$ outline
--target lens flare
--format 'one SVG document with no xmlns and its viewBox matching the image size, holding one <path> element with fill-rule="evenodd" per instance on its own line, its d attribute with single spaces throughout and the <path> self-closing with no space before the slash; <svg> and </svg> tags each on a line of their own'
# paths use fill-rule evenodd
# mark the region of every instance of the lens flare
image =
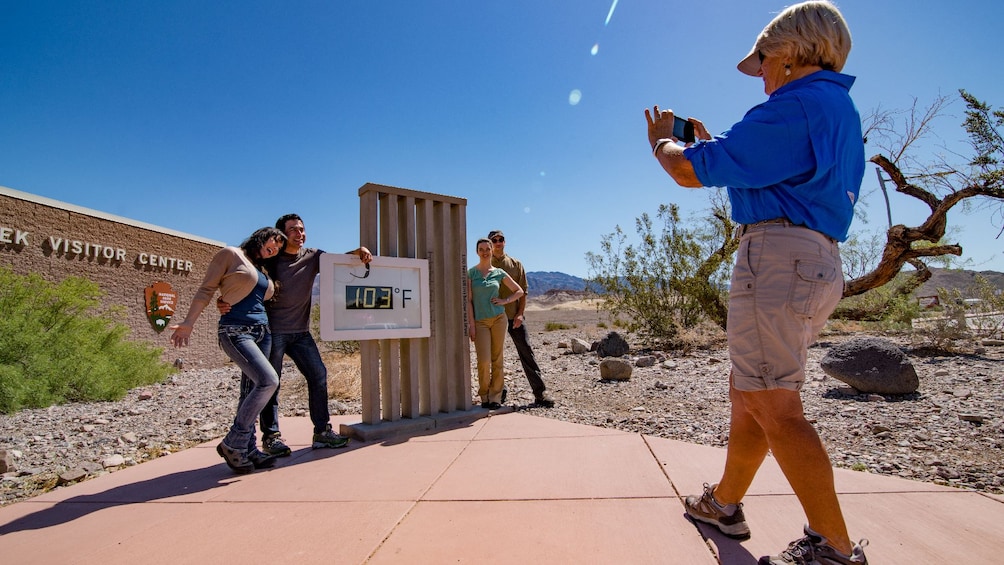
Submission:
<svg viewBox="0 0 1004 565">
<path fill-rule="evenodd" d="M 613 0 L 612 4 L 609 11 L 605 21 L 604 26 L 607 26 L 613 14 L 618 2 L 618 0 Z"/>
<path fill-rule="evenodd" d="M 581 101 L 582 95 L 581 91 L 577 89 L 573 89 L 570 93 L 568 99 L 570 105 L 575 106 Z"/>
<path fill-rule="evenodd" d="M 524 207 L 524 213 L 529 214 L 531 211 L 530 207 Z"/>
<path fill-rule="evenodd" d="M 598 43 L 597 43 L 591 48 L 590 53 L 593 56 L 597 55 L 599 48 Z"/>
</svg>

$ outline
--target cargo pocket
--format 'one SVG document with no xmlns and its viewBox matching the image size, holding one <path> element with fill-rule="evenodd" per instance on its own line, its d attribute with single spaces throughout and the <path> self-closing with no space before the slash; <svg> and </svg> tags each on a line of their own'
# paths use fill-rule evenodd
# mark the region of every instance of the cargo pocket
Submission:
<svg viewBox="0 0 1004 565">
<path fill-rule="evenodd" d="M 838 270 L 834 265 L 815 259 L 799 259 L 795 258 L 795 275 L 792 281 L 788 299 L 788 308 L 797 315 L 810 318 L 817 314 L 830 287 L 838 277 Z"/>
</svg>

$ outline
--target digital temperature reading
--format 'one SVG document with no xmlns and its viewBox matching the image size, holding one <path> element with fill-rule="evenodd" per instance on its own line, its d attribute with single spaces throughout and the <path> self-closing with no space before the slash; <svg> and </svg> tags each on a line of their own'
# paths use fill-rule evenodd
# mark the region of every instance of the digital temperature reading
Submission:
<svg viewBox="0 0 1004 565">
<path fill-rule="evenodd" d="M 341 341 L 426 338 L 431 335 L 428 259 L 373 256 L 371 263 L 365 264 L 355 254 L 334 254 L 324 253 L 321 257 L 319 292 L 320 312 L 320 334 L 323 341 Z"/>
<path fill-rule="evenodd" d="M 348 310 L 393 309 L 393 288 L 380 286 L 345 286 L 345 308 Z"/>
</svg>

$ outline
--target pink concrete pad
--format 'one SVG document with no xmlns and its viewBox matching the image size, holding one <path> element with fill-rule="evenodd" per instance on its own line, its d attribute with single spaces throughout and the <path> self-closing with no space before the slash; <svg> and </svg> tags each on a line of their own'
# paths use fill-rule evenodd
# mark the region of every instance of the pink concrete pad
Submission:
<svg viewBox="0 0 1004 565">
<path fill-rule="evenodd" d="M 949 492 L 840 494 L 841 507 L 852 541 L 869 538 L 866 554 L 871 563 L 1000 563 L 1000 548 L 1004 546 L 1004 531 L 1000 528 L 1004 515 L 1004 506 L 977 494 L 957 491 Z M 792 541 L 801 537 L 806 518 L 796 498 L 792 495 L 748 497 L 743 505 L 753 536 L 740 544 L 723 536 L 709 526 L 701 525 L 701 529 L 721 554 L 723 564 L 738 555 L 750 554 L 755 557 L 778 553 Z M 958 521 L 961 516 L 980 517 L 962 524 Z"/>
<path fill-rule="evenodd" d="M 222 499 L 230 501 L 356 501 L 418 500 L 455 460 L 467 444 L 463 442 L 411 442 L 388 446 L 377 444 L 356 446 L 343 449 L 328 449 L 310 450 L 267 472 L 254 473 L 254 481 L 244 481 L 228 489 Z"/>
<path fill-rule="evenodd" d="M 713 484 L 720 480 L 725 463 L 726 449 L 687 443 L 669 439 L 644 436 L 647 442 L 681 495 L 700 493 L 703 483 Z M 837 493 L 868 492 L 939 492 L 952 489 L 934 484 L 836 468 L 833 475 Z M 758 472 L 746 496 L 792 494 L 790 486 L 774 459 L 768 455 Z"/>
<path fill-rule="evenodd" d="M 152 531 L 152 535 L 174 528 L 173 519 L 192 512 L 193 505 L 135 504 L 41 503 L 25 501 L 3 509 L 0 513 L 0 552 L 4 563 L 27 565 L 33 564 L 46 565 L 61 563 L 87 564 L 110 563 L 120 541 Z M 148 553 L 157 554 L 162 545 L 146 547 Z M 147 554 L 147 558 L 136 562 L 153 563 Z M 161 552 L 165 559 L 170 556 L 171 552 Z M 187 559 L 172 561 L 177 564 Z"/>
<path fill-rule="evenodd" d="M 309 448 L 312 443 L 313 425 L 309 417 L 284 417 L 280 416 L 279 423 L 281 436 L 284 442 L 293 449 Z M 359 422 L 359 415 L 341 415 L 337 416 L 331 416 L 330 421 L 336 434 L 341 424 Z M 260 430 L 255 430 L 259 446 L 262 439 Z"/>
<path fill-rule="evenodd" d="M 657 497 L 674 496 L 669 484 L 641 437 L 635 433 L 586 437 L 508 440 L 477 440 L 471 443 L 423 499 L 428 500 L 516 500 L 583 498 Z"/>
<path fill-rule="evenodd" d="M 693 526 L 679 519 L 679 506 L 673 500 L 643 499 L 608 499 L 527 501 L 420 502 L 385 541 L 367 563 L 373 565 L 382 564 L 439 565 L 445 563 L 510 563 L 514 564 L 607 563 L 613 564 L 674 563 L 693 565 L 717 563 L 709 549 L 693 531 Z"/>
<path fill-rule="evenodd" d="M 211 448 L 189 449 L 100 476 L 66 487 L 59 488 L 31 499 L 37 502 L 71 501 L 93 503 L 110 502 L 114 503 L 137 502 L 194 502 L 209 500 L 233 482 L 247 479 L 250 475 L 238 476 L 230 470 L 216 452 L 214 442 Z"/>
<path fill-rule="evenodd" d="M 1004 496 L 998 495 L 997 494 L 983 493 L 983 495 L 987 497 L 1002 503 L 1004 503 Z"/>
<path fill-rule="evenodd" d="M 482 432 L 477 435 L 477 440 L 492 439 L 509 439 L 563 437 L 584 437 L 629 434 L 625 431 L 576 424 L 548 418 L 512 413 L 488 418 Z"/>
<path fill-rule="evenodd" d="M 104 565 L 124 564 L 173 565 L 180 563 L 295 563 L 300 564 L 363 563 L 412 506 L 412 502 L 286 504 L 270 503 L 223 504 L 171 505 L 169 513 L 159 510 L 164 505 L 142 505 L 130 508 L 118 507 L 112 510 L 121 510 L 121 524 L 106 516 L 94 522 L 101 528 L 79 528 L 79 536 L 71 529 L 67 532 L 79 540 L 63 539 L 63 535 L 39 539 L 25 548 L 30 552 L 27 561 L 18 559 L 9 563 L 66 563 Z"/>
</svg>

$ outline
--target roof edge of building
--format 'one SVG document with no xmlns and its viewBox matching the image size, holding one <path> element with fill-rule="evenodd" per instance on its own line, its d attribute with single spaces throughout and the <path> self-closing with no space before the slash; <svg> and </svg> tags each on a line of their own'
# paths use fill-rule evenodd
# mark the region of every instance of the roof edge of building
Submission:
<svg viewBox="0 0 1004 565">
<path fill-rule="evenodd" d="M 119 223 L 130 225 L 135 227 L 221 247 L 225 247 L 226 243 L 183 232 L 107 213 L 20 191 L 0 185 L 0 194 L 19 199 L 65 210 Z"/>
</svg>

